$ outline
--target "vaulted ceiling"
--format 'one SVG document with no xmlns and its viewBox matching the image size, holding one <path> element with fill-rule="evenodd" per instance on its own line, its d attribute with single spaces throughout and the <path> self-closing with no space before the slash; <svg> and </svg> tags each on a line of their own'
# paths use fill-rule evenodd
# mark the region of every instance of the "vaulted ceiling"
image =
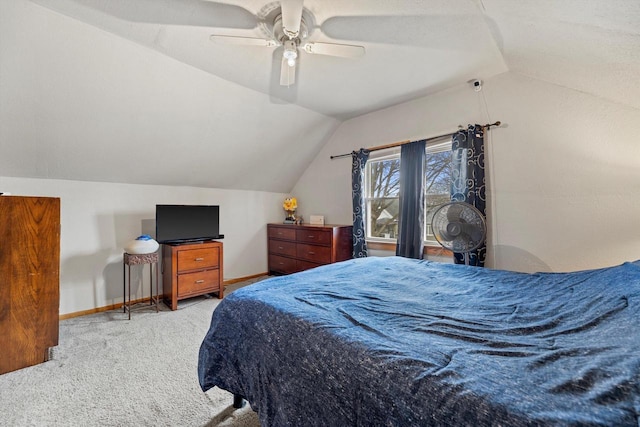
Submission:
<svg viewBox="0 0 640 427">
<path fill-rule="evenodd" d="M 287 192 L 343 120 L 455 86 L 511 71 L 640 109 L 640 3 L 636 0 L 390 0 L 305 0 L 303 15 L 309 31 L 307 41 L 364 46 L 365 55 L 355 59 L 300 53 L 295 84 L 289 87 L 278 85 L 282 48 L 213 43 L 208 37 L 213 34 L 264 39 L 281 3 L 262 0 L 6 0 L 0 6 L 0 175 L 260 190 Z"/>
</svg>

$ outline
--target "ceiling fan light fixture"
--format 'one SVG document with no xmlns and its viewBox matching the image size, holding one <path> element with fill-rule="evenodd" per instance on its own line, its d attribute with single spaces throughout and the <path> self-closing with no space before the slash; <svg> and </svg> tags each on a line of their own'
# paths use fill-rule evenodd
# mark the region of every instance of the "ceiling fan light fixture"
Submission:
<svg viewBox="0 0 640 427">
<path fill-rule="evenodd" d="M 283 54 L 284 58 L 289 59 L 287 60 L 291 59 L 295 60 L 297 57 L 297 53 L 295 50 L 291 51 L 289 50 L 285 50 Z"/>
<path fill-rule="evenodd" d="M 292 67 L 295 66 L 296 60 L 298 55 L 297 51 L 297 47 L 294 41 L 290 40 L 284 43 L 284 49 L 283 56 L 287 61 L 288 66 Z"/>
</svg>

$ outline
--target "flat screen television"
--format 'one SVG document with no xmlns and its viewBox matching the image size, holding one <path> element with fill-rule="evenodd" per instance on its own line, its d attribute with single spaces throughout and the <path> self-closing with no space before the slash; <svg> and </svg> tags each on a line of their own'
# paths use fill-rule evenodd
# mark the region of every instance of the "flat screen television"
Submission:
<svg viewBox="0 0 640 427">
<path fill-rule="evenodd" d="M 219 233 L 219 205 L 156 205 L 156 240 L 160 243 L 173 243 L 203 241 L 223 238 L 224 236 Z"/>
</svg>

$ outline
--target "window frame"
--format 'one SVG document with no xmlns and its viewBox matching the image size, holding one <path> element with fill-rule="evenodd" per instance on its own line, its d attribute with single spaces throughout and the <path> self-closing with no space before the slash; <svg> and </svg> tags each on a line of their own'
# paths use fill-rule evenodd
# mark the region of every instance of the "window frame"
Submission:
<svg viewBox="0 0 640 427">
<path fill-rule="evenodd" d="M 371 197 L 370 193 L 371 183 L 371 166 L 373 162 L 375 162 L 399 158 L 400 154 L 400 147 L 394 147 L 389 149 L 381 150 L 374 155 L 371 155 L 365 165 L 364 187 L 365 191 L 363 195 L 365 206 L 365 238 L 366 242 L 391 243 L 396 244 L 398 239 L 394 238 L 375 237 L 371 236 L 371 223 L 370 219 L 371 215 L 370 201 L 374 199 L 379 199 L 376 197 Z"/>
<path fill-rule="evenodd" d="M 363 196 L 365 204 L 365 239 L 370 248 L 374 249 L 393 250 L 397 242 L 397 238 L 388 238 L 371 236 L 370 206 L 370 201 L 377 198 L 371 197 L 370 190 L 371 170 L 371 166 L 374 162 L 391 159 L 400 158 L 400 147 L 394 147 L 371 154 L 365 166 L 364 183 L 364 192 Z M 447 151 L 451 151 L 452 145 L 452 136 L 448 136 L 428 141 L 425 148 L 427 155 Z M 423 239 L 423 245 L 427 248 L 441 248 L 441 245 L 435 240 L 427 240 L 427 229 L 428 225 L 426 220 L 427 216 L 426 201 L 425 198 L 424 215 L 423 221 L 425 225 Z"/>
</svg>

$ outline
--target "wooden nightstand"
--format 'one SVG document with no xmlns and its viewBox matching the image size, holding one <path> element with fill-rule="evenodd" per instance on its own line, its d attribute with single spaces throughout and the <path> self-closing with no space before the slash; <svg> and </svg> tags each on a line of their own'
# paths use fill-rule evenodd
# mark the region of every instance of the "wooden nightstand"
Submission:
<svg viewBox="0 0 640 427">
<path fill-rule="evenodd" d="M 172 310 L 176 310 L 178 301 L 187 298 L 210 293 L 218 293 L 218 298 L 223 299 L 223 242 L 213 241 L 188 244 L 163 244 L 163 278 L 164 298 L 166 303 Z"/>
</svg>

